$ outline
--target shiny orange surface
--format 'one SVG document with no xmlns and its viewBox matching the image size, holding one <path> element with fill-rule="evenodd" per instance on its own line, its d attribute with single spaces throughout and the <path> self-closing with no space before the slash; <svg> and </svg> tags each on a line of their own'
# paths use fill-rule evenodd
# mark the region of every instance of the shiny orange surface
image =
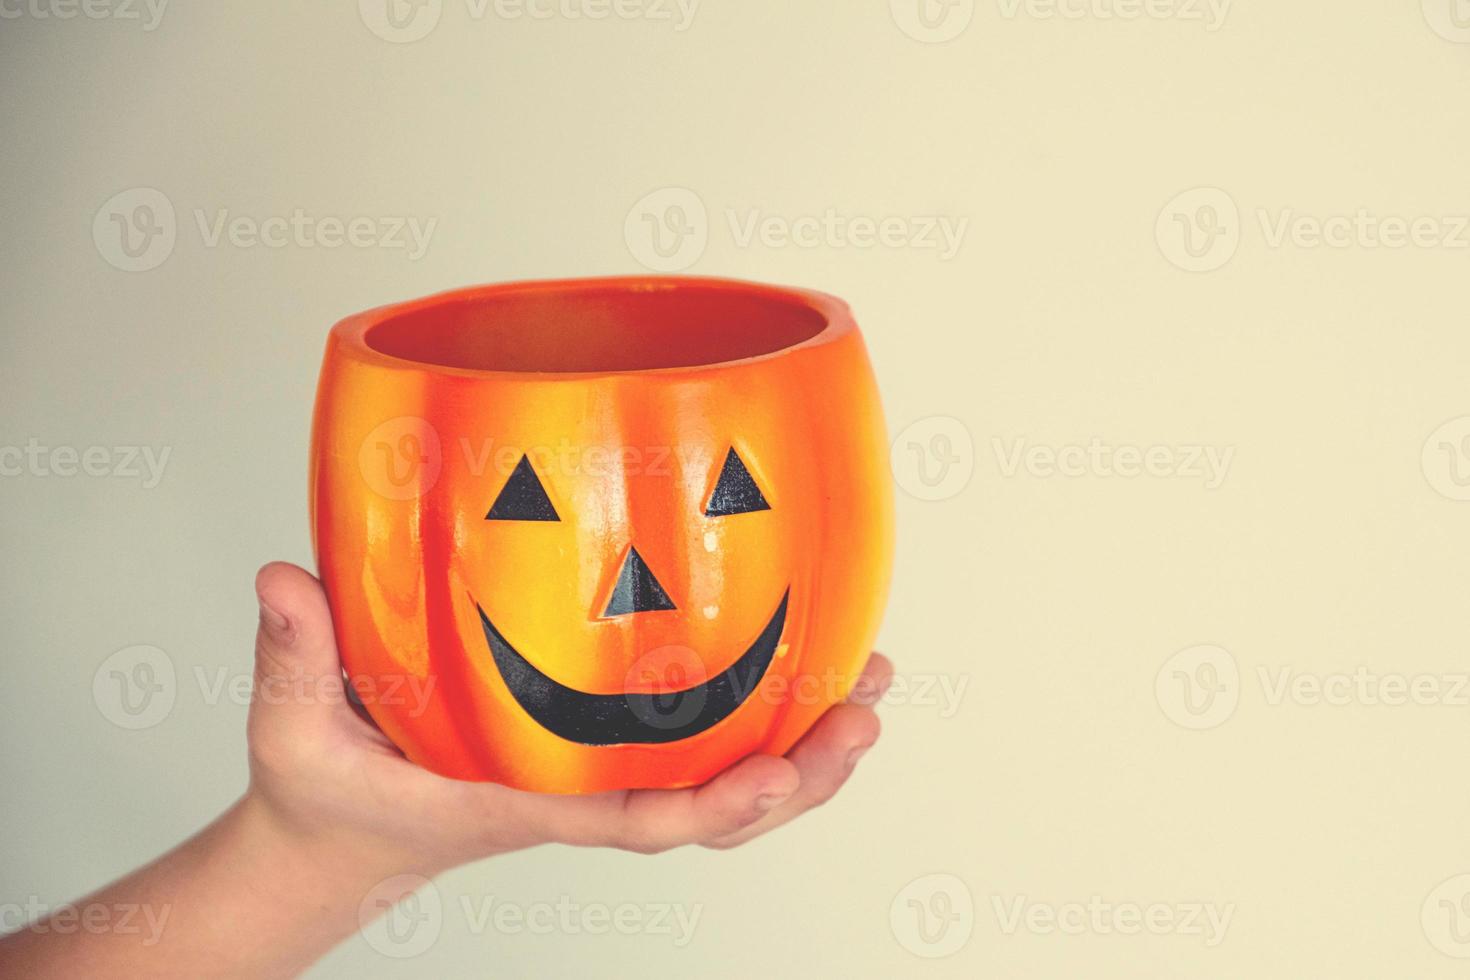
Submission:
<svg viewBox="0 0 1470 980">
<path fill-rule="evenodd" d="M 447 294 L 350 317 L 333 328 L 325 355 L 314 424 L 311 499 L 318 565 L 331 602 L 344 664 L 374 720 L 411 759 L 441 774 L 551 793 L 697 784 L 751 752 L 783 753 L 848 689 L 869 653 L 884 603 L 892 554 L 891 494 L 883 420 L 866 351 L 845 303 L 821 294 L 712 279 L 632 278 L 491 286 Z M 691 737 L 655 744 L 588 745 L 555 735 L 518 703 L 490 652 L 478 608 L 529 663 L 560 685 L 593 695 L 655 694 L 688 689 L 727 670 L 760 634 L 789 588 L 789 606 L 781 641 L 758 689 L 721 721 Z M 487 514 L 522 457 L 529 459 L 559 521 L 486 520 Z M 604 615 L 629 549 L 635 547 L 676 608 Z M 704 514 L 727 454 L 733 447 L 770 505 L 768 510 L 713 517 Z"/>
</svg>

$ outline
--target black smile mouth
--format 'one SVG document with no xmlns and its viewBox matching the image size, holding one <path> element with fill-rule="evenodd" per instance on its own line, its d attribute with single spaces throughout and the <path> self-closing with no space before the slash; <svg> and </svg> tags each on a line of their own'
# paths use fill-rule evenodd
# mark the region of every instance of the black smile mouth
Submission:
<svg viewBox="0 0 1470 980">
<path fill-rule="evenodd" d="M 771 663 L 784 628 L 789 596 L 789 588 L 766 626 L 739 659 L 727 670 L 703 683 L 683 690 L 654 694 L 631 693 L 607 695 L 588 694 L 559 684 L 534 667 L 503 637 L 477 602 L 476 606 L 490 650 L 505 683 L 521 707 L 542 727 L 565 740 L 593 746 L 666 743 L 689 738 L 718 724 L 749 698 Z"/>
</svg>

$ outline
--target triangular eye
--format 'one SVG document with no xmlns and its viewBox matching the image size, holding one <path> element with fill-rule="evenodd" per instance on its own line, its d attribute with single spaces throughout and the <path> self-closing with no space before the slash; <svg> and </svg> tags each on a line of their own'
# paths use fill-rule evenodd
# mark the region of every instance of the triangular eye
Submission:
<svg viewBox="0 0 1470 980">
<path fill-rule="evenodd" d="M 486 516 L 488 520 L 557 522 L 559 517 L 539 479 L 536 475 L 527 456 L 523 455 Z"/>
<path fill-rule="evenodd" d="M 770 506 L 736 451 L 732 447 L 726 457 L 718 480 L 704 514 L 711 517 L 729 516 L 744 513 L 769 510 Z"/>
</svg>

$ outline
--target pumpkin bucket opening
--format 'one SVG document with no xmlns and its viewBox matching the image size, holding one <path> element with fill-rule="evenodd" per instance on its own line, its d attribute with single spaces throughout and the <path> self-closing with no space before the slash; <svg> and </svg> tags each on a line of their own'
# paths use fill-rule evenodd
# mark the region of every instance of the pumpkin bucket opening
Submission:
<svg viewBox="0 0 1470 980">
<path fill-rule="evenodd" d="M 363 338 L 370 349 L 398 359 L 460 370 L 539 373 L 619 372 L 708 366 L 775 353 L 813 339 L 829 325 L 828 317 L 806 293 L 741 283 L 656 278 L 527 284 L 427 299 L 370 327 Z"/>
</svg>

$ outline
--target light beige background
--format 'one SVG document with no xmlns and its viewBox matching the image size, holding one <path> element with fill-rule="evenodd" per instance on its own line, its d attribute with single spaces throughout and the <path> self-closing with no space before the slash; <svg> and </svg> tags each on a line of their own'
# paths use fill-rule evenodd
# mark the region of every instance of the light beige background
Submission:
<svg viewBox="0 0 1470 980">
<path fill-rule="evenodd" d="M 316 977 L 528 976 L 1457 977 L 1470 953 L 1466 756 L 1470 727 L 1466 630 L 1470 334 L 1465 321 L 1470 10 L 1462 0 L 1328 2 L 1071 0 L 1063 9 L 1001 0 L 931 4 L 927 28 L 907 0 L 704 0 L 684 28 L 673 5 L 623 0 L 626 17 L 537 19 L 453 0 L 427 4 L 396 34 L 372 2 L 170 4 L 159 21 L 46 17 L 12 0 L 0 25 L 2 445 L 76 449 L 146 447 L 170 453 L 161 479 L 57 474 L 51 455 L 0 478 L 5 646 L 0 701 L 0 904 L 72 899 L 182 839 L 231 801 L 244 785 L 243 703 L 214 687 L 250 671 L 253 570 L 274 557 L 310 563 L 305 501 L 307 425 L 324 331 L 342 314 L 459 284 L 530 277 L 641 271 L 648 264 L 813 286 L 848 297 L 866 330 L 895 438 L 901 528 L 894 592 L 882 638 L 911 690 L 885 709 L 885 737 L 839 800 L 784 832 L 735 853 L 678 852 L 655 859 L 548 848 L 460 870 L 438 882 L 440 936 L 417 958 L 395 959 L 383 934 L 355 938 L 317 967 Z M 481 930 L 460 904 L 558 902 L 585 908 L 631 902 L 701 909 L 693 939 Z M 436 221 L 427 251 L 208 243 L 197 218 L 287 216 Z M 899 218 L 888 244 L 781 244 L 780 225 L 831 210 L 849 219 Z M 160 662 L 137 644 L 161 649 L 175 677 L 140 730 L 126 729 L 112 672 Z M 174 208 L 175 241 L 155 237 L 131 273 L 112 214 L 145 220 L 152 187 Z M 967 223 L 956 255 L 897 240 L 929 215 Z M 1152 475 L 1076 457 L 1092 442 L 1154 452 Z M 1079 902 L 1124 912 L 1050 931 L 1044 917 Z M 1181 921 L 1194 903 L 1231 915 L 1223 936 Z M 1129 911 L 1175 917 L 1168 934 L 1125 934 Z M 1389 248 L 1395 223 L 1421 219 L 1415 242 Z M 1214 480 L 1189 446 L 1229 458 Z M 777 220 L 766 235 L 742 236 L 751 213 Z M 655 253 L 647 220 L 663 224 L 667 258 Z M 1312 221 L 1347 233 L 1314 245 Z"/>
</svg>

